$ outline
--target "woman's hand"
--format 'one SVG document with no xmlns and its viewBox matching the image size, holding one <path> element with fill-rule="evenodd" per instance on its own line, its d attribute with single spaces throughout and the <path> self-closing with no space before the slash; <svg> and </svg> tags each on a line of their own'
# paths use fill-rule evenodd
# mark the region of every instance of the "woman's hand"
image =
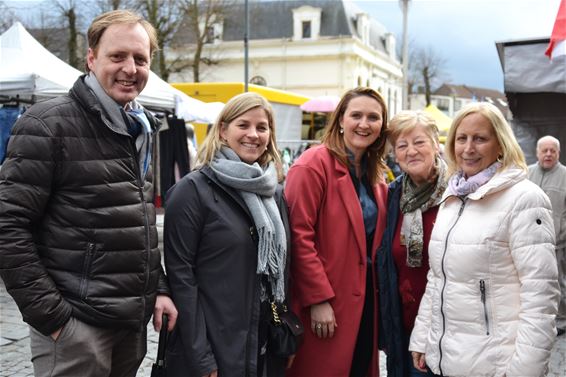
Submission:
<svg viewBox="0 0 566 377">
<path fill-rule="evenodd" d="M 292 368 L 291 367 L 294 361 L 296 355 L 294 353 L 293 355 L 289 356 L 287 360 L 286 369 Z"/>
<path fill-rule="evenodd" d="M 426 373 L 427 371 L 426 367 L 425 354 L 417 352 L 412 352 L 412 356 L 414 367 L 418 370 Z"/>
<path fill-rule="evenodd" d="M 208 374 L 202 377 L 217 377 L 218 373 L 217 369 L 216 371 L 215 369 L 214 371 L 209 374 Z"/>
<path fill-rule="evenodd" d="M 334 335 L 335 329 L 337 325 L 334 313 L 332 306 L 327 302 L 319 304 L 315 304 L 311 306 L 311 330 L 317 337 L 321 338 L 332 338 Z"/>
</svg>

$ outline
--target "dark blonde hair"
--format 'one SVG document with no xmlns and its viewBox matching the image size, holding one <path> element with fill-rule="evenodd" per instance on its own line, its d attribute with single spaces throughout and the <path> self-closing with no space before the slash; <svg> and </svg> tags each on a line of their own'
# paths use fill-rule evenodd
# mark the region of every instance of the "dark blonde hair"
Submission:
<svg viewBox="0 0 566 377">
<path fill-rule="evenodd" d="M 366 153 L 368 164 L 368 176 L 370 184 L 374 184 L 383 180 L 383 175 L 386 170 L 386 165 L 383 159 L 385 153 L 388 130 L 388 120 L 387 107 L 383 98 L 377 91 L 367 87 L 358 87 L 347 91 L 342 97 L 331 117 L 323 135 L 322 140 L 333 156 L 346 166 L 350 167 L 350 163 L 348 158 L 343 136 L 340 132 L 341 127 L 340 124 L 351 100 L 358 97 L 365 96 L 376 100 L 382 108 L 382 126 L 379 137 L 367 148 Z"/>
<path fill-rule="evenodd" d="M 96 17 L 91 24 L 87 32 L 88 46 L 93 52 L 96 55 L 100 40 L 105 31 L 112 25 L 119 24 L 134 24 L 139 23 L 146 31 L 149 37 L 150 43 L 150 58 L 158 49 L 158 42 L 157 33 L 154 27 L 140 15 L 128 10 L 114 10 L 102 14 Z M 87 73 L 90 71 L 88 64 L 85 64 Z"/>
<path fill-rule="evenodd" d="M 258 94 L 253 92 L 243 93 L 231 98 L 226 104 L 208 133 L 198 152 L 198 167 L 209 165 L 212 161 L 216 153 L 223 146 L 228 146 L 222 140 L 220 134 L 221 129 L 226 129 L 231 122 L 245 113 L 256 108 L 260 108 L 264 110 L 267 116 L 270 133 L 267 149 L 259 158 L 257 162 L 261 166 L 265 166 L 272 161 L 274 162 L 279 176 L 279 181 L 283 180 L 282 164 L 276 143 L 276 137 L 273 110 L 270 104 L 265 98 Z"/>
<path fill-rule="evenodd" d="M 499 170 L 504 170 L 512 166 L 516 166 L 526 171 L 527 166 L 523 152 L 518 143 L 510 126 L 499 109 L 494 105 L 487 102 L 473 102 L 464 106 L 456 115 L 452 123 L 446 142 L 445 154 L 447 159 L 448 173 L 451 174 L 459 170 L 456 160 L 455 151 L 455 141 L 457 129 L 465 117 L 472 114 L 480 114 L 489 121 L 491 125 L 501 150 L 501 154 L 498 158 L 502 165 Z"/>
<path fill-rule="evenodd" d="M 395 115 L 391 120 L 389 124 L 389 142 L 394 149 L 396 142 L 400 135 L 406 132 L 410 132 L 420 125 L 423 129 L 434 145 L 439 146 L 439 131 L 435 121 L 430 115 L 423 111 L 418 111 L 404 110 Z"/>
</svg>

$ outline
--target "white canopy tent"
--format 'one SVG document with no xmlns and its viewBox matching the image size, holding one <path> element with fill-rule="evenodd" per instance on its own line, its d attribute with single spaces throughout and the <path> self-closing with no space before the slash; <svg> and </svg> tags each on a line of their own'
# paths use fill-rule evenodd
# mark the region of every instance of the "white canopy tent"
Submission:
<svg viewBox="0 0 566 377">
<path fill-rule="evenodd" d="M 21 23 L 17 22 L 0 36 L 0 95 L 15 96 L 25 99 L 52 97 L 64 94 L 71 88 L 74 82 L 81 72 L 65 63 L 47 50 L 27 32 Z"/>
<path fill-rule="evenodd" d="M 27 32 L 21 23 L 17 22 L 0 36 L 0 96 L 13 97 L 17 96 L 24 100 L 37 100 L 61 95 L 67 93 L 81 72 L 59 59 L 45 48 Z M 221 108 L 220 104 L 208 104 L 188 96 L 162 80 L 151 71 L 150 76 L 146 87 L 138 98 L 140 103 L 150 109 L 174 112 L 177 117 L 190 121 L 206 123 L 213 123 Z"/>
</svg>

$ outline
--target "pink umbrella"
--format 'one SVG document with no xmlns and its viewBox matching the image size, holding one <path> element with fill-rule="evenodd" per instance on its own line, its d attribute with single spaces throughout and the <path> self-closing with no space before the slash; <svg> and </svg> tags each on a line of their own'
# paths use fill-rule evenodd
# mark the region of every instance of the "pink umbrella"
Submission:
<svg viewBox="0 0 566 377">
<path fill-rule="evenodd" d="M 340 101 L 340 97 L 336 96 L 328 95 L 324 95 L 326 96 L 321 96 L 315 97 L 309 100 L 300 106 L 303 111 L 312 112 L 320 112 L 329 113 L 334 111 Z"/>
</svg>

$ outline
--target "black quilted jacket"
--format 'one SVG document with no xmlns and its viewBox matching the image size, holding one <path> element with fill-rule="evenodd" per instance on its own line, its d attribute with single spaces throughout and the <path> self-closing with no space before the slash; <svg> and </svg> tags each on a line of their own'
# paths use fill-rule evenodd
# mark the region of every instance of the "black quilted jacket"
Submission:
<svg viewBox="0 0 566 377">
<path fill-rule="evenodd" d="M 152 171 L 142 182 L 130 135 L 102 118 L 100 105 L 80 77 L 67 95 L 34 105 L 15 124 L 8 147 L 7 157 L 0 171 L 0 275 L 23 315 L 23 320 L 47 336 L 64 325 L 71 316 L 90 324 L 103 327 L 143 329 L 151 317 L 157 292 L 167 293 L 167 284 L 160 264 L 153 198 Z M 147 115 L 155 129 L 157 125 L 152 116 Z"/>
</svg>

